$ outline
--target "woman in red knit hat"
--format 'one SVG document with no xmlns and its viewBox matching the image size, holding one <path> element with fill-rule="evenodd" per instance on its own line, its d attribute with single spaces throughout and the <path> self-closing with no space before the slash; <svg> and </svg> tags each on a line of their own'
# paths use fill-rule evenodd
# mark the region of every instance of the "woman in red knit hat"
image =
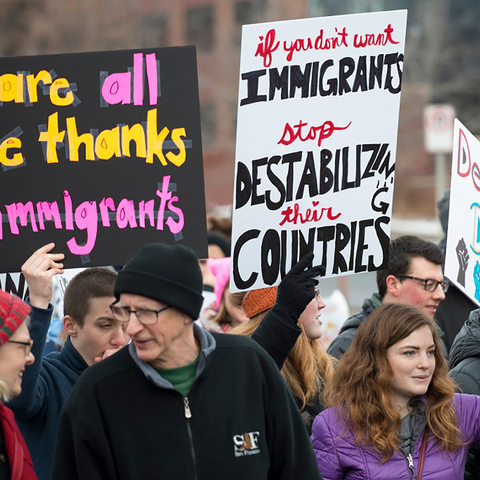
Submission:
<svg viewBox="0 0 480 480">
<path fill-rule="evenodd" d="M 21 433 L 16 424 L 13 413 L 3 403 L 20 394 L 22 387 L 22 377 L 26 366 L 35 362 L 31 349 L 33 343 L 30 337 L 26 321 L 29 317 L 30 307 L 17 297 L 0 290 L 0 479 L 25 480 L 36 479 L 30 454 Z"/>
</svg>

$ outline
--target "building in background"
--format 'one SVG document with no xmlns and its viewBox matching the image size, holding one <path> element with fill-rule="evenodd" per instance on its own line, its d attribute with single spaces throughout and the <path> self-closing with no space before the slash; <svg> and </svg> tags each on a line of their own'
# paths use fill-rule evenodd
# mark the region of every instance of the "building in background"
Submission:
<svg viewBox="0 0 480 480">
<path fill-rule="evenodd" d="M 393 207 L 392 236 L 411 233 L 438 241 L 442 231 L 437 220 L 434 158 L 425 151 L 423 135 L 423 110 L 431 102 L 453 104 L 461 121 L 474 133 L 480 134 L 480 82 L 480 28 L 480 2 L 476 0 L 294 0 L 138 0 L 134 2 L 126 0 L 3 0 L 0 15 L 0 55 L 7 56 L 172 46 L 194 44 L 197 48 L 207 208 L 211 210 L 223 206 L 228 210 L 233 198 L 233 183 L 241 28 L 243 24 L 394 9 L 408 9 L 407 37 L 397 151 L 396 180 Z"/>
<path fill-rule="evenodd" d="M 480 118 L 478 106 L 480 99 L 479 77 L 480 3 L 476 0 L 297 0 L 293 2 L 285 0 L 141 0 L 132 3 L 127 0 L 38 0 L 3 0 L 0 15 L 0 54 L 5 56 L 184 45 L 193 43 L 197 48 L 205 172 L 207 208 L 231 204 L 233 196 L 233 180 L 241 30 L 243 24 L 318 16 L 407 8 L 409 13 L 397 159 L 394 216 L 401 219 L 436 219 L 435 186 L 433 158 L 426 153 L 423 144 L 423 108 L 430 102 L 454 104 L 461 120 L 475 133 L 480 133 Z"/>
</svg>

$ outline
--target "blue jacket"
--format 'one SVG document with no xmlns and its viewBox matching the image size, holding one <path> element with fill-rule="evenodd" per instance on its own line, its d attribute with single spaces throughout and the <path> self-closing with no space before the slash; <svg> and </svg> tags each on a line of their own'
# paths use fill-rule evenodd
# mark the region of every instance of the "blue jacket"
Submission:
<svg viewBox="0 0 480 480">
<path fill-rule="evenodd" d="M 46 338 L 53 310 L 52 305 L 47 309 L 41 309 L 32 306 L 30 330 L 30 335 L 34 342 L 32 350 L 35 357 L 34 364 L 26 368 L 23 378 L 21 395 L 12 400 L 8 405 L 13 411 L 17 422 L 28 446 L 33 460 L 35 471 L 39 480 L 50 480 L 57 429 L 62 407 L 82 372 L 87 368 L 87 364 L 73 346 L 68 338 L 63 349 L 59 352 L 53 352 L 42 358 Z"/>
</svg>

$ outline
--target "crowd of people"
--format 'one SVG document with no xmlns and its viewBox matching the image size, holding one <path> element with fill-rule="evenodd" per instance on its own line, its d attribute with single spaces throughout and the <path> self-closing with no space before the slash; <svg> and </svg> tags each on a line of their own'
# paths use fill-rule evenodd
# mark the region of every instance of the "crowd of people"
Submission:
<svg viewBox="0 0 480 480">
<path fill-rule="evenodd" d="M 147 244 L 120 269 L 91 267 L 74 276 L 65 290 L 61 350 L 48 353 L 45 346 L 52 317 L 53 277 L 64 274 L 63 256 L 51 242 L 37 250 L 23 264 L 22 271 L 30 290 L 26 302 L 0 290 L 0 478 L 49 480 L 166 479 L 395 479 L 480 479 L 480 311 L 473 305 L 449 342 L 436 318 L 441 304 L 449 302 L 449 283 L 443 274 L 444 252 L 437 244 L 409 235 L 391 240 L 387 268 L 377 272 L 377 291 L 365 301 L 361 311 L 346 319 L 327 351 L 322 344 L 322 313 L 327 305 L 320 290 L 324 267 L 314 265 L 314 253 L 308 253 L 285 275 L 279 286 L 231 294 L 229 290 L 230 262 L 229 223 L 209 218 L 209 259 L 200 259 L 185 245 Z"/>
</svg>

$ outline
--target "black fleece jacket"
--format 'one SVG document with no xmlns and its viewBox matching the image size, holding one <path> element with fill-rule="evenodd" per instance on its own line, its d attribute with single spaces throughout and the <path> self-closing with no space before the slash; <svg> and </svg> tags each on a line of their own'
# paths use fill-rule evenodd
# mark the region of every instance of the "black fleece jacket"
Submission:
<svg viewBox="0 0 480 480">
<path fill-rule="evenodd" d="M 196 378 L 188 397 L 184 398 L 148 364 L 138 360 L 133 344 L 85 372 L 80 379 L 65 406 L 60 421 L 52 480 L 129 480 L 170 479 L 174 480 L 249 479 L 321 479 L 309 439 L 298 410 L 272 359 L 251 339 L 234 335 L 211 334 L 194 326 L 202 350 Z"/>
</svg>

